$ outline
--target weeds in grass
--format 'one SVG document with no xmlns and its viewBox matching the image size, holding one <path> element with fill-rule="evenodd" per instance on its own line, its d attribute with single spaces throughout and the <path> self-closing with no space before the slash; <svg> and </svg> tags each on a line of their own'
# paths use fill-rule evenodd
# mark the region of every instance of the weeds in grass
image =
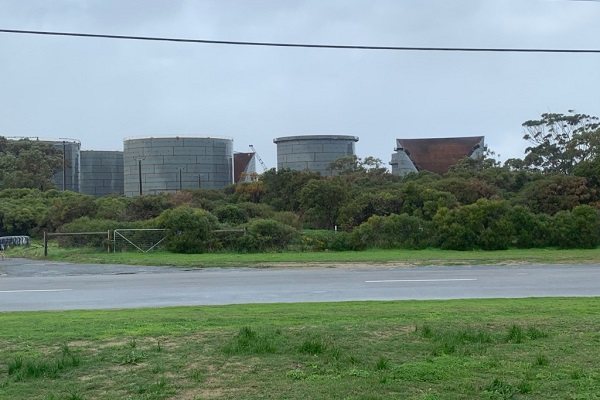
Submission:
<svg viewBox="0 0 600 400">
<path fill-rule="evenodd" d="M 69 390 L 69 392 L 66 398 L 66 400 L 84 400 L 83 396 L 80 395 L 77 390 Z"/>
<path fill-rule="evenodd" d="M 145 356 L 143 352 L 135 351 L 136 350 L 132 350 L 126 354 L 121 363 L 121 364 L 126 365 L 135 365 L 137 364 L 144 359 Z"/>
<path fill-rule="evenodd" d="M 492 399 L 504 400 L 513 399 L 515 392 L 515 388 L 508 383 L 503 381 L 496 378 L 491 384 L 486 387 L 485 391 L 489 394 Z"/>
<path fill-rule="evenodd" d="M 137 342 L 135 338 L 132 338 L 129 342 L 128 344 L 130 348 L 136 348 L 137 346 Z"/>
<path fill-rule="evenodd" d="M 521 327 L 517 325 L 512 325 L 509 329 L 506 338 L 506 342 L 509 343 L 519 344 L 524 342 L 526 339 L 535 340 L 549 337 L 548 336 L 548 333 L 541 330 L 535 327 L 529 326 L 525 330 Z"/>
<path fill-rule="evenodd" d="M 290 378 L 294 380 L 302 380 L 306 379 L 306 373 L 303 371 L 299 369 L 293 369 L 295 370 L 291 370 L 286 373 L 286 377 Z"/>
<path fill-rule="evenodd" d="M 300 352 L 302 353 L 314 355 L 322 354 L 326 348 L 326 344 L 322 340 L 317 338 L 313 338 L 305 341 L 301 344 L 300 348 Z"/>
<path fill-rule="evenodd" d="M 64 343 L 61 347 L 61 352 L 63 356 L 69 355 L 71 354 L 71 350 L 67 343 Z"/>
<path fill-rule="evenodd" d="M 24 359 L 23 357 L 19 356 L 14 357 L 8 364 L 8 375 L 12 377 L 15 381 L 21 381 L 30 378 L 36 378 L 45 377 L 56 378 L 59 372 L 72 367 L 77 367 L 82 362 L 79 356 L 72 354 L 62 355 L 55 358 L 51 357 L 47 357 L 44 359 L 37 358 L 33 359 Z"/>
<path fill-rule="evenodd" d="M 518 392 L 521 394 L 528 394 L 532 393 L 533 389 L 531 383 L 528 381 L 521 381 L 517 387 Z"/>
<path fill-rule="evenodd" d="M 201 370 L 197 368 L 195 368 L 191 371 L 190 376 L 190 377 L 193 381 L 198 382 L 202 381 L 203 375 Z"/>
<path fill-rule="evenodd" d="M 529 327 L 527 328 L 526 333 L 527 337 L 532 340 L 540 339 L 548 337 L 548 333 L 541 330 L 535 327 Z"/>
<path fill-rule="evenodd" d="M 536 358 L 534 365 L 537 366 L 548 366 L 549 362 L 548 357 L 544 355 L 538 355 Z"/>
<path fill-rule="evenodd" d="M 429 339 L 433 337 L 433 331 L 431 327 L 427 325 L 425 325 L 420 328 L 420 330 L 418 327 L 414 330 L 420 333 L 423 338 Z"/>
<path fill-rule="evenodd" d="M 520 326 L 514 325 L 512 325 L 508 332 L 506 339 L 506 342 L 510 343 L 519 344 L 523 342 L 525 338 L 525 334 Z"/>
<path fill-rule="evenodd" d="M 25 339 L 4 332 L 23 332 L 32 319 L 3 314 L 3 333 L 0 337 L 0 398 L 21 399 L 68 400 L 69 389 L 78 387 L 72 398 L 139 400 L 225 398 L 251 399 L 265 397 L 297 399 L 303 398 L 380 399 L 400 397 L 415 400 L 467 399 L 514 400 L 529 398 L 593 399 L 597 397 L 599 373 L 593 368 L 596 364 L 595 352 L 600 336 L 596 333 L 600 318 L 594 313 L 597 303 L 586 299 L 563 299 L 558 305 L 556 300 L 465 301 L 433 302 L 434 307 L 422 302 L 355 304 L 346 307 L 328 304 L 227 307 L 156 310 L 136 310 L 136 314 L 111 311 L 92 327 L 81 322 L 93 320 L 89 313 L 75 312 L 43 321 L 47 313 L 39 314 L 39 321 Z M 81 367 L 60 370 L 55 376 L 46 370 L 39 379 L 26 377 L 27 365 L 32 362 L 49 364 L 72 357 L 81 357 Z M 153 323 L 140 327 L 141 320 Z M 512 344 L 520 338 L 523 344 Z M 120 364 L 142 364 L 131 367 Z M 535 320 L 535 327 L 527 325 Z M 407 330 L 399 327 L 417 327 Z M 435 350 L 439 356 L 430 355 Z"/>
<path fill-rule="evenodd" d="M 229 355 L 240 354 L 262 354 L 275 353 L 277 350 L 277 343 L 281 337 L 281 330 L 271 331 L 259 332 L 249 327 L 242 327 L 230 343 L 225 346 L 223 350 L 225 354 Z"/>
<path fill-rule="evenodd" d="M 339 348 L 337 347 L 332 347 L 331 350 L 331 355 L 334 360 L 339 361 L 341 356 L 341 352 Z"/>
<path fill-rule="evenodd" d="M 152 371 L 153 374 L 157 374 L 165 372 L 165 368 L 163 364 L 161 363 L 160 363 L 153 366 Z"/>
<path fill-rule="evenodd" d="M 387 358 L 383 357 L 380 357 L 377 362 L 376 365 L 376 370 L 380 371 L 387 370 L 390 368 L 390 362 Z"/>
<path fill-rule="evenodd" d="M 571 372 L 570 377 L 571 379 L 576 380 L 582 379 L 585 375 L 583 371 L 579 368 Z"/>
<path fill-rule="evenodd" d="M 468 328 L 460 329 L 455 331 L 451 330 L 435 330 L 431 327 L 426 325 L 415 330 L 420 333 L 420 336 L 433 341 L 434 345 L 432 352 L 433 356 L 450 355 L 468 355 L 472 353 L 484 353 L 486 345 L 494 343 L 491 333 L 475 328 Z"/>
</svg>

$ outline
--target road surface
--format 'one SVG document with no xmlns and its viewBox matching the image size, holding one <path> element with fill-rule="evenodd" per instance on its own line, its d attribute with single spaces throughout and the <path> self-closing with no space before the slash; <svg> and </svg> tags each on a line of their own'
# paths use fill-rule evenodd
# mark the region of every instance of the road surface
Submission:
<svg viewBox="0 0 600 400">
<path fill-rule="evenodd" d="M 600 296 L 600 265 L 549 265 L 422 267 L 298 268 L 290 269 L 223 268 L 193 269 L 108 265 L 83 265 L 15 259 L 0 261 L 0 311 L 60 310 L 75 309 L 100 309 L 256 303 L 297 302 L 326 302 L 330 301 L 432 299 Z"/>
</svg>

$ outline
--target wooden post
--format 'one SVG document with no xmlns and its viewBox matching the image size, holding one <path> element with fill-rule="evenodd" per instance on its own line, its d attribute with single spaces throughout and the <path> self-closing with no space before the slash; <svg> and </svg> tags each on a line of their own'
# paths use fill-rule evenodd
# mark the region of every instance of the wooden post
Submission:
<svg viewBox="0 0 600 400">
<path fill-rule="evenodd" d="M 48 252 L 47 237 L 46 231 L 44 231 L 43 241 L 44 249 L 44 257 L 47 257 Z"/>
</svg>

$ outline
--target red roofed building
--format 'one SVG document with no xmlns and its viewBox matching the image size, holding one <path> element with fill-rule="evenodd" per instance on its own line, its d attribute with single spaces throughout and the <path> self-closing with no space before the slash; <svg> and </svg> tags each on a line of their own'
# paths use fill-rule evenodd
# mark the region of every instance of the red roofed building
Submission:
<svg viewBox="0 0 600 400">
<path fill-rule="evenodd" d="M 484 146 L 484 136 L 474 136 L 472 137 L 438 138 L 412 139 L 397 139 L 396 153 L 392 155 L 391 165 L 393 174 L 403 176 L 411 172 L 416 172 L 425 170 L 441 174 L 448 172 L 449 167 L 455 164 L 461 159 L 467 157 L 475 158 L 483 156 Z"/>
<path fill-rule="evenodd" d="M 250 181 L 253 174 L 256 174 L 255 159 L 255 153 L 253 152 L 248 153 L 236 152 L 234 155 L 234 181 L 235 183 L 247 181 Z"/>
</svg>

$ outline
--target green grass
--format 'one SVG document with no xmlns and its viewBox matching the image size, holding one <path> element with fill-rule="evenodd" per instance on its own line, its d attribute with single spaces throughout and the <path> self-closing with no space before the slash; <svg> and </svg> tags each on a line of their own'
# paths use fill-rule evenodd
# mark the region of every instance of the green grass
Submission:
<svg viewBox="0 0 600 400">
<path fill-rule="evenodd" d="M 547 263 L 557 264 L 596 263 L 600 260 L 600 248 L 587 250 L 579 249 L 560 250 L 554 249 L 518 249 L 499 251 L 456 251 L 432 249 L 420 250 L 375 250 L 336 252 L 293 252 L 242 254 L 238 253 L 196 254 L 177 254 L 162 252 L 140 253 L 136 252 L 120 253 L 111 253 L 82 248 L 59 248 L 54 246 L 49 249 L 48 260 L 82 263 L 149 265 L 189 267 L 238 267 L 242 266 L 259 267 L 329 266 L 344 264 L 385 265 L 408 266 L 449 265 Z M 12 248 L 6 254 L 10 257 L 43 258 L 42 248 L 37 244 L 29 248 Z"/>
<path fill-rule="evenodd" d="M 395 398 L 424 400 L 449 399 L 600 399 L 600 363 L 597 356 L 600 345 L 599 298 L 531 299 L 281 304 L 122 310 L 0 313 L 0 398 L 13 399 L 292 399 L 384 399 Z"/>
</svg>

